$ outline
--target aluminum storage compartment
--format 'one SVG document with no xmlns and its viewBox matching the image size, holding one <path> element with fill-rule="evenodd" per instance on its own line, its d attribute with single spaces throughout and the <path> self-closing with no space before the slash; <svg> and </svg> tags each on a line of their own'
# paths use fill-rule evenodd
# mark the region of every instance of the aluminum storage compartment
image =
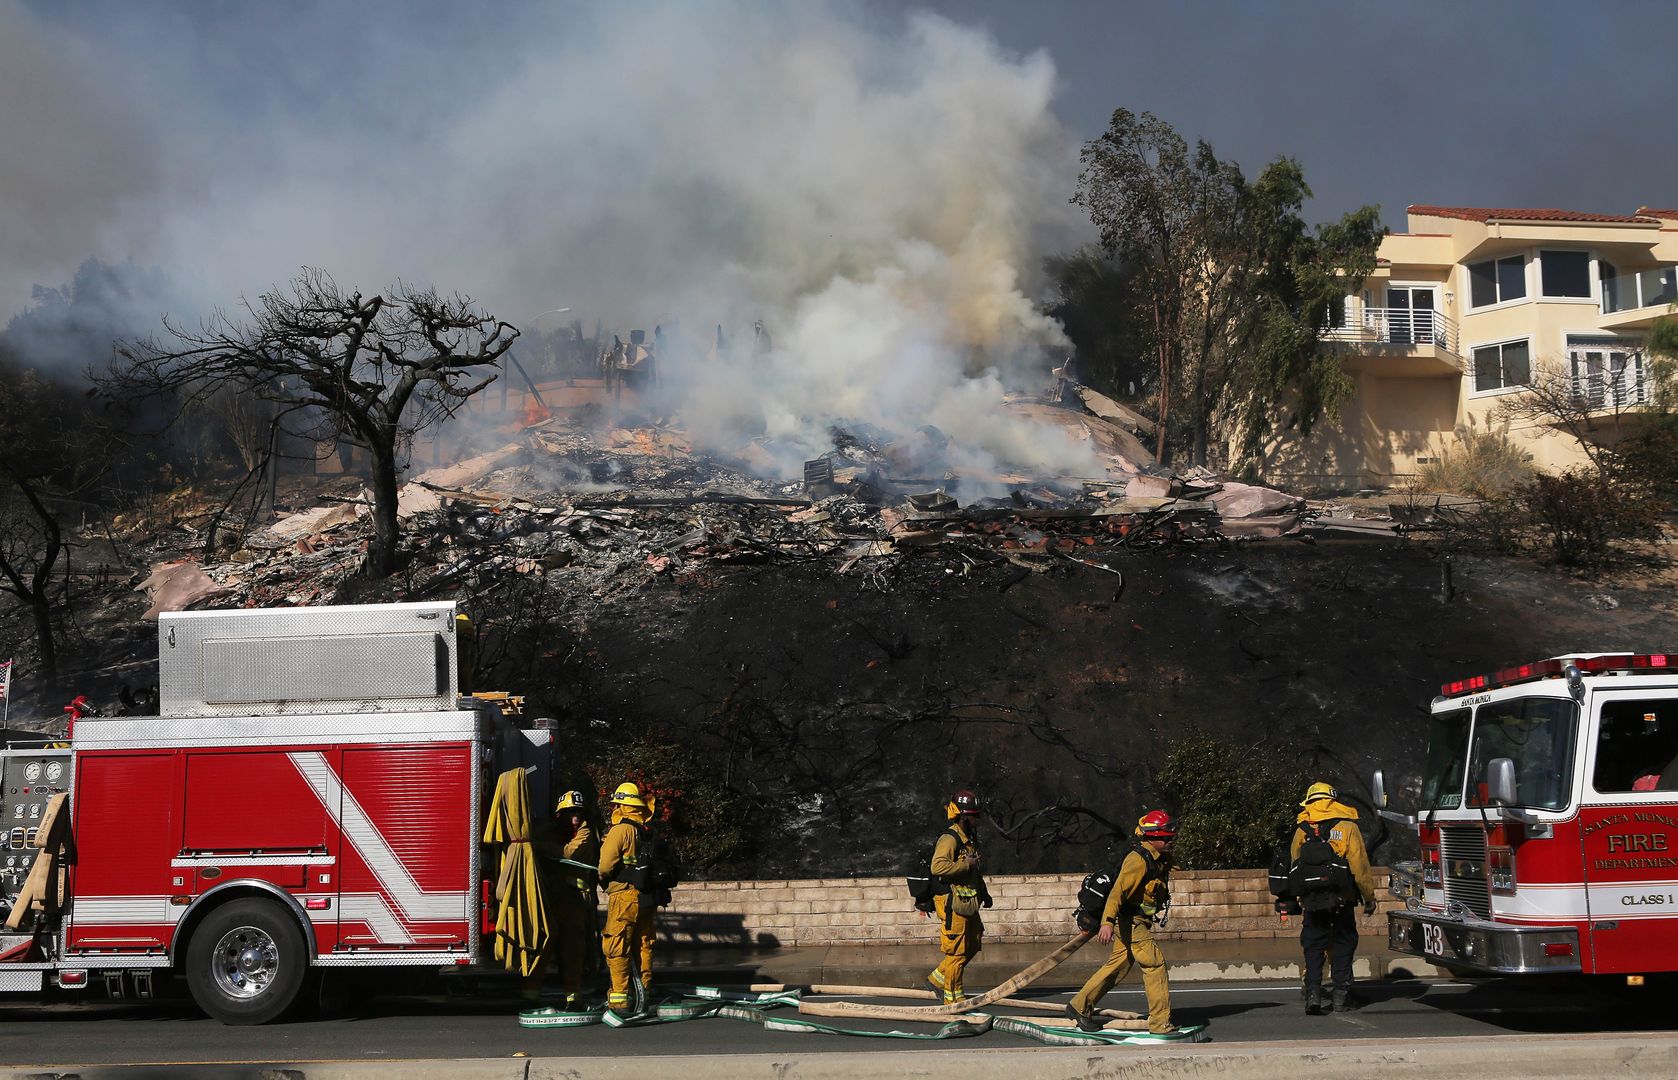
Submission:
<svg viewBox="0 0 1678 1080">
<path fill-rule="evenodd" d="M 249 716 L 334 712 L 430 712 L 454 710 L 457 691 L 455 605 L 449 602 L 164 613 L 159 618 L 159 705 L 161 716 Z"/>
</svg>

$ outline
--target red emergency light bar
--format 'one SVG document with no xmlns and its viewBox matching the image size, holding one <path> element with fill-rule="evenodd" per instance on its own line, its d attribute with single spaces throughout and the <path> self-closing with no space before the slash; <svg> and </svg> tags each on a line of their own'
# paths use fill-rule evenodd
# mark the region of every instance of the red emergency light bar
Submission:
<svg viewBox="0 0 1678 1080">
<path fill-rule="evenodd" d="M 1678 668 L 1678 654 L 1662 654 L 1632 655 L 1628 654 L 1596 657 L 1579 660 L 1576 665 L 1583 673 L 1594 673 L 1613 670 L 1644 670 Z"/>
<path fill-rule="evenodd" d="M 1479 675 L 1441 685 L 1441 696 L 1450 697 L 1517 684 L 1523 682 L 1559 676 L 1565 671 L 1568 661 L 1557 658 L 1500 670 L 1490 675 Z M 1583 658 L 1572 662 L 1582 673 L 1593 674 L 1618 670 L 1652 671 L 1671 668 L 1678 671 L 1678 653 L 1637 655 L 1625 654 Z"/>
</svg>

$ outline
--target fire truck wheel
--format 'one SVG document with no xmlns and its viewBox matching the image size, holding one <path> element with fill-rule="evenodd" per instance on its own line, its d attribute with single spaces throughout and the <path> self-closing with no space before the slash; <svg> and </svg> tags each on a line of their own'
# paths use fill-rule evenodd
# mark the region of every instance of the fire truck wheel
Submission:
<svg viewBox="0 0 1678 1080">
<path fill-rule="evenodd" d="M 292 1006 L 303 983 L 307 965 L 305 939 L 294 917 L 275 903 L 258 899 L 240 899 L 213 910 L 195 930 L 187 949 L 186 974 L 191 995 L 208 1016 L 230 1025 L 263 1024 L 278 1018 Z"/>
</svg>

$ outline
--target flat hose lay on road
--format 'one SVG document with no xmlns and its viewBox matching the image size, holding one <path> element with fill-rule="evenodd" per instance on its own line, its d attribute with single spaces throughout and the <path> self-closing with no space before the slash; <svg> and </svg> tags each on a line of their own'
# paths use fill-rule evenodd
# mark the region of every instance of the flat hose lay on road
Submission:
<svg viewBox="0 0 1678 1080">
<path fill-rule="evenodd" d="M 522 1027 L 573 1027 L 602 1023 L 611 1027 L 632 1027 L 716 1017 L 754 1022 L 772 1031 L 825 1033 L 880 1038 L 928 1040 L 972 1037 L 995 1029 L 1051 1045 L 1138 1044 L 1172 1041 L 1206 1041 L 1203 1024 L 1166 1036 L 1150 1034 L 1139 1014 L 1109 1010 L 1096 1010 L 1107 1022 L 1101 1031 L 1085 1032 L 1065 1017 L 1037 1020 L 977 1011 L 991 1005 L 1025 1010 L 1063 1012 L 1061 1004 L 1011 998 L 1061 963 L 1091 938 L 1082 932 L 1050 954 L 989 991 L 958 1003 L 923 1006 L 879 1005 L 854 1001 L 814 1001 L 808 997 L 832 995 L 937 999 L 931 992 L 898 988 L 816 984 L 806 987 L 762 983 L 743 989 L 697 986 L 680 988 L 683 1000 L 657 1005 L 626 1018 L 599 1007 L 580 1012 L 537 1010 L 520 1013 Z M 772 1016 L 770 1009 L 793 1006 L 803 1015 L 878 1020 L 915 1021 L 940 1025 L 932 1032 L 845 1028 L 801 1018 Z"/>
</svg>

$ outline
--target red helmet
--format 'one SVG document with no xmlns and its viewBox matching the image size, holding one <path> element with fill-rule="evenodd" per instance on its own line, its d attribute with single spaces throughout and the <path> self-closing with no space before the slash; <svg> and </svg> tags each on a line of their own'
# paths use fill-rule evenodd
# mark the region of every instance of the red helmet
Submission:
<svg viewBox="0 0 1678 1080">
<path fill-rule="evenodd" d="M 970 790 L 963 789 L 958 791 L 952 796 L 951 804 L 957 815 L 978 815 L 980 811 L 980 804 L 978 796 Z"/>
<path fill-rule="evenodd" d="M 1136 835 L 1145 840 L 1162 840 L 1173 839 L 1177 833 L 1176 821 L 1164 810 L 1154 810 L 1146 813 L 1139 819 L 1135 831 Z"/>
</svg>

